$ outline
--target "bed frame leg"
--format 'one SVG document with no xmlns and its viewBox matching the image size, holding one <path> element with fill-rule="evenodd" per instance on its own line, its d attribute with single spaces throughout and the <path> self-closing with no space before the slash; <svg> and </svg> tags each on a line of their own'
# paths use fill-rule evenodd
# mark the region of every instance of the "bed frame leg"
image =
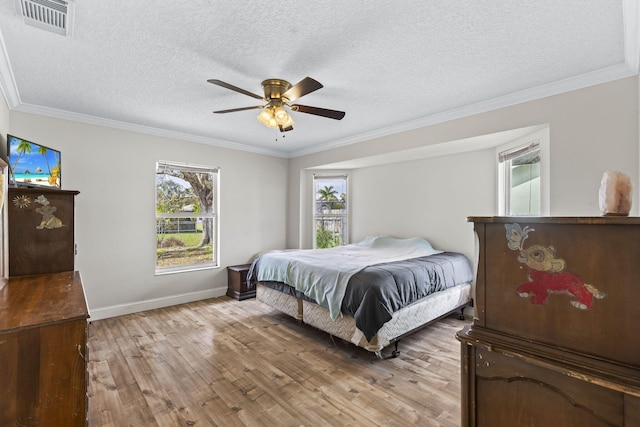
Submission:
<svg viewBox="0 0 640 427">
<path fill-rule="evenodd" d="M 459 320 L 465 320 L 465 317 L 464 312 L 465 306 L 464 306 L 460 308 Z"/>
<path fill-rule="evenodd" d="M 375 354 L 378 359 L 382 360 L 399 357 L 400 353 L 398 349 L 398 347 L 399 341 L 395 341 L 394 344 L 395 348 L 389 356 L 383 356 L 381 350 L 376 351 Z"/>
<path fill-rule="evenodd" d="M 400 350 L 399 352 L 398 347 L 399 341 L 395 341 L 394 346 L 395 344 L 395 348 L 393 352 L 392 353 L 392 358 L 397 358 L 400 354 Z"/>
</svg>

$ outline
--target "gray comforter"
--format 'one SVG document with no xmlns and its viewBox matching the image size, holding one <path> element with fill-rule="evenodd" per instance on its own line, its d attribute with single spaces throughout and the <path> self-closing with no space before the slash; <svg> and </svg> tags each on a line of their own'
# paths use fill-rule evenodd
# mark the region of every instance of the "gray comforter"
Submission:
<svg viewBox="0 0 640 427">
<path fill-rule="evenodd" d="M 464 255 L 458 253 L 444 252 L 444 253 L 395 262 L 380 264 L 368 267 L 357 273 L 350 280 L 342 304 L 342 311 L 353 316 L 356 321 L 356 325 L 364 334 L 367 340 L 371 340 L 382 326 L 392 318 L 393 313 L 433 293 L 472 281 L 473 275 L 470 262 Z"/>
</svg>

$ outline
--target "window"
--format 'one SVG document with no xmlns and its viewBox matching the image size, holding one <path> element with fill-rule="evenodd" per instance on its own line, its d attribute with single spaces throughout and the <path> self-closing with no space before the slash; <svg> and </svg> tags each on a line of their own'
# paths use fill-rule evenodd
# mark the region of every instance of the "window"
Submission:
<svg viewBox="0 0 640 427">
<path fill-rule="evenodd" d="M 499 153 L 500 185 L 501 200 L 500 215 L 527 216 L 540 216 L 540 145 L 538 141 L 504 151 Z"/>
<path fill-rule="evenodd" d="M 348 229 L 347 176 L 324 176 L 314 175 L 314 247 L 317 248 L 328 248 L 336 246 L 343 245 L 348 243 Z"/>
<path fill-rule="evenodd" d="M 156 274 L 170 273 L 218 266 L 218 169 L 208 167 L 166 162 L 158 162 L 156 168 Z"/>
</svg>

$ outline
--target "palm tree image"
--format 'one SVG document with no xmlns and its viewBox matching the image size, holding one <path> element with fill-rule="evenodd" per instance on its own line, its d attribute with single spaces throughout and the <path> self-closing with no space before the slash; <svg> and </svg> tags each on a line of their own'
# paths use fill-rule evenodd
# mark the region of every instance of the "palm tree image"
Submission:
<svg viewBox="0 0 640 427">
<path fill-rule="evenodd" d="M 46 164 L 49 178 L 48 179 L 49 184 L 56 187 L 60 188 L 60 181 L 61 177 L 60 170 L 60 153 L 54 150 L 52 151 L 55 162 L 56 160 L 56 164 L 52 169 L 50 165 L 48 157 L 49 149 L 45 147 L 41 146 L 38 149 L 38 153 L 44 157 Z"/>
<path fill-rule="evenodd" d="M 12 169 L 15 173 L 17 165 L 22 157 L 23 157 L 25 153 L 30 154 L 32 150 L 31 144 L 27 141 L 26 141 L 20 139 L 16 150 L 19 154 L 17 158 L 12 166 Z"/>
<path fill-rule="evenodd" d="M 45 147 L 41 147 L 43 146 L 39 147 L 38 152 L 40 154 L 42 154 L 45 160 L 47 167 L 48 174 L 51 175 L 51 168 L 49 164 L 49 162 L 47 158 L 47 153 L 48 149 Z"/>
<path fill-rule="evenodd" d="M 8 134 L 8 158 L 10 165 L 10 172 L 16 183 L 30 183 L 35 186 L 52 187 L 61 188 L 60 159 L 61 155 L 60 151 L 54 150 L 26 140 Z"/>
</svg>

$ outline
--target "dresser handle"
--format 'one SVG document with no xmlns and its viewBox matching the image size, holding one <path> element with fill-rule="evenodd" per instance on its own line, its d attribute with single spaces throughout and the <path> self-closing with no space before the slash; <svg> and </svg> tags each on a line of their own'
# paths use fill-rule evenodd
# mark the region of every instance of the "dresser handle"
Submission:
<svg viewBox="0 0 640 427">
<path fill-rule="evenodd" d="M 82 352 L 82 346 L 79 344 L 77 345 L 78 353 L 83 360 L 85 360 L 85 356 Z"/>
</svg>

